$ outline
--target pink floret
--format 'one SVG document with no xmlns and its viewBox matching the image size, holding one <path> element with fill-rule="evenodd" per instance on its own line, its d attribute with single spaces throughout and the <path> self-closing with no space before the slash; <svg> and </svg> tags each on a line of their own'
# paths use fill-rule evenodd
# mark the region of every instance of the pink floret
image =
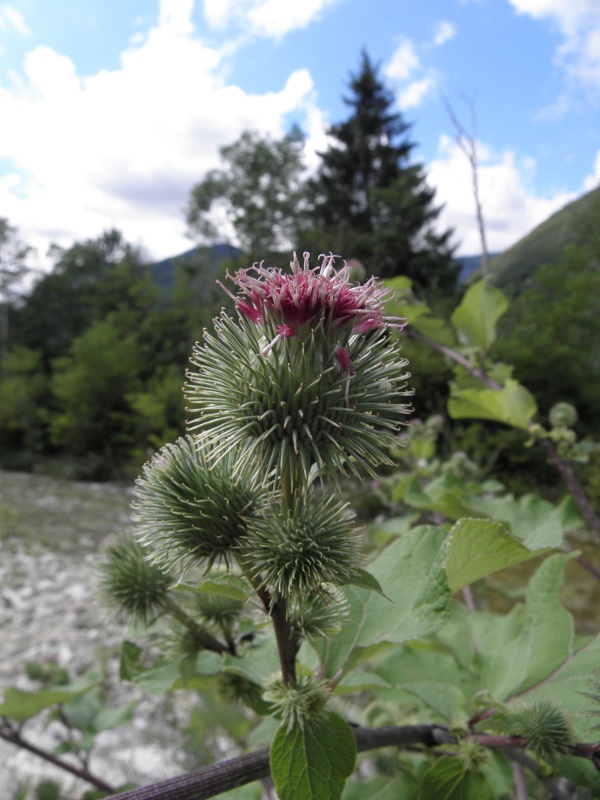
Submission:
<svg viewBox="0 0 600 800">
<path fill-rule="evenodd" d="M 346 264 L 339 270 L 334 269 L 335 255 L 321 256 L 322 263 L 313 269 L 309 264 L 309 254 L 304 252 L 304 264 L 301 268 L 295 252 L 290 273 L 283 273 L 280 269 L 263 267 L 262 263 L 247 270 L 241 270 L 233 276 L 227 275 L 241 291 L 234 299 L 238 310 L 257 325 L 264 325 L 268 318 L 278 326 L 279 339 L 294 336 L 302 326 L 330 322 L 336 327 L 351 325 L 352 333 L 360 334 L 385 326 L 400 327 L 400 320 L 393 320 L 383 315 L 383 304 L 390 296 L 391 292 L 372 277 L 363 285 L 352 286 L 349 281 L 351 268 Z"/>
</svg>

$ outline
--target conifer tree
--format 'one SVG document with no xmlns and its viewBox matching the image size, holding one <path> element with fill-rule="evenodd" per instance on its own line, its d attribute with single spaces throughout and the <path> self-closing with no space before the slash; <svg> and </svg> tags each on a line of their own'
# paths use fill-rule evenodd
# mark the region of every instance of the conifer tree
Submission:
<svg viewBox="0 0 600 800">
<path fill-rule="evenodd" d="M 350 77 L 350 95 L 343 100 L 352 112 L 345 121 L 331 126 L 328 132 L 333 141 L 328 149 L 320 155 L 321 161 L 316 178 L 309 182 L 307 195 L 312 198 L 311 229 L 300 231 L 298 238 L 309 249 L 324 240 L 331 242 L 344 257 L 359 259 L 368 273 L 384 277 L 405 274 L 412 278 L 416 288 L 428 294 L 451 293 L 456 285 L 457 269 L 453 264 L 451 237 L 452 231 L 439 232 L 433 228 L 441 209 L 434 205 L 434 190 L 427 185 L 422 165 L 409 163 L 415 145 L 408 136 L 410 125 L 393 109 L 394 97 L 379 78 L 378 69 L 363 51 L 359 73 Z"/>
</svg>

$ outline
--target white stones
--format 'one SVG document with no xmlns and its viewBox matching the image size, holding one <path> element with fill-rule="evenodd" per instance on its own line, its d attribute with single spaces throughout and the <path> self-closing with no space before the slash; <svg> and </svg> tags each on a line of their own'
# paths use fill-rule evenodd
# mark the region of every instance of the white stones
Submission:
<svg viewBox="0 0 600 800">
<path fill-rule="evenodd" d="M 110 683 L 110 705 L 120 706 L 138 700 L 133 720 L 122 727 L 99 733 L 90 764 L 94 773 L 116 786 L 131 782 L 143 785 L 183 772 L 183 735 L 166 721 L 165 702 L 172 708 L 174 700 L 144 695 L 135 686 L 118 682 L 119 649 L 124 633 L 122 625 L 108 621 L 107 611 L 100 605 L 95 586 L 95 569 L 101 557 L 102 545 L 114 532 L 131 524 L 127 512 L 131 490 L 109 485 L 72 485 L 37 476 L 0 473 L 0 503 L 16 507 L 26 536 L 3 543 L 0 572 L 0 694 L 11 685 L 30 691 L 37 686 L 24 675 L 27 662 L 53 658 L 75 678 L 90 666 L 98 670 Z M 32 787 L 28 797 L 33 797 L 33 788 L 41 779 L 51 779 L 63 784 L 65 796 L 80 796 L 88 787 L 29 753 L 0 740 L 0 784 L 12 790 L 27 783 Z M 22 734 L 51 752 L 56 745 L 56 722 L 49 727 L 42 715 L 26 723 Z M 46 514 L 51 524 L 50 534 L 41 528 Z M 29 519 L 28 512 L 34 514 L 43 508 L 43 515 Z M 190 703 L 186 695 L 182 700 L 182 708 Z M 185 712 L 175 716 L 185 721 Z"/>
</svg>

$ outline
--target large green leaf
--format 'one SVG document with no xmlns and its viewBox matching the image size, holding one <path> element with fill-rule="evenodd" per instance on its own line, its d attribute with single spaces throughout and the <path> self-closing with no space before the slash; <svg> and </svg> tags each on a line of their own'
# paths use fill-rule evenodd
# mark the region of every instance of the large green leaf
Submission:
<svg viewBox="0 0 600 800">
<path fill-rule="evenodd" d="M 590 692 L 589 680 L 600 664 L 600 634 L 587 640 L 583 645 L 572 649 L 550 673 L 520 696 L 519 700 L 547 699 L 556 703 L 568 711 L 575 735 L 579 741 L 598 741 L 598 731 L 591 728 L 599 722 L 598 716 L 592 716 L 589 712 L 600 710 L 598 706 L 585 695 Z"/>
<path fill-rule="evenodd" d="M 524 562 L 545 552 L 551 547 L 555 547 L 561 544 L 562 538 L 559 527 L 557 538 L 554 526 L 548 526 L 546 540 L 541 535 L 536 537 L 534 547 L 529 547 L 512 536 L 497 522 L 479 519 L 461 519 L 453 527 L 450 534 L 446 567 L 447 580 L 451 590 L 456 591 L 477 580 L 512 565 Z"/>
<path fill-rule="evenodd" d="M 503 423 L 510 426 L 526 430 L 530 421 L 537 410 L 536 402 L 531 393 L 516 381 L 511 379 L 507 381 L 504 387 L 500 389 L 489 389 L 461 388 L 455 385 L 451 385 L 451 392 L 448 402 L 448 414 L 455 419 L 468 418 L 485 419 Z"/>
<path fill-rule="evenodd" d="M 480 772 L 468 772 L 461 760 L 450 756 L 441 756 L 425 774 L 421 789 L 420 800 L 474 800 L 494 800 L 495 794 L 485 775 Z"/>
<path fill-rule="evenodd" d="M 350 618 L 336 637 L 318 641 L 315 645 L 328 676 L 333 676 L 340 670 L 357 664 L 382 648 L 386 642 L 400 642 L 433 634 L 445 624 L 451 613 L 451 593 L 446 581 L 444 566 L 446 532 L 440 528 L 429 526 L 419 526 L 391 543 L 368 568 L 378 581 L 388 599 L 371 591 L 350 586 L 344 589 L 349 604 Z"/>
<path fill-rule="evenodd" d="M 416 778 L 408 774 L 403 774 L 392 779 L 379 777 L 364 782 L 352 780 L 347 782 L 343 794 L 343 800 L 409 800 L 416 797 L 418 790 Z"/>
<path fill-rule="evenodd" d="M 354 769 L 356 758 L 356 742 L 348 724 L 336 714 L 330 712 L 323 719 L 305 720 L 303 725 L 296 724 L 289 729 L 287 723 L 283 723 L 277 730 L 271 746 L 270 757 L 272 774 L 280 800 L 336 800 L 340 797 L 346 780 Z"/>
<path fill-rule="evenodd" d="M 525 605 L 518 605 L 506 616 L 481 613 L 472 615 L 473 647 L 479 661 L 481 682 L 495 699 L 504 701 L 535 686 L 546 679 L 572 656 L 574 643 L 572 617 L 561 604 L 560 593 L 564 579 L 564 566 L 570 555 L 556 554 L 545 559 L 531 579 L 528 587 Z"/>
<path fill-rule="evenodd" d="M 487 352 L 496 337 L 496 323 L 509 306 L 508 300 L 502 291 L 483 280 L 472 285 L 467 291 L 461 302 L 452 315 L 451 320 L 457 331 L 460 342 L 468 346 L 481 348 Z"/>
<path fill-rule="evenodd" d="M 97 673 L 88 672 L 81 679 L 67 686 L 58 688 L 46 688 L 35 691 L 26 691 L 10 686 L 4 693 L 3 701 L 0 705 L 0 716 L 22 723 L 44 710 L 58 704 L 64 703 L 88 691 L 101 681 Z"/>
<path fill-rule="evenodd" d="M 465 696 L 461 690 L 455 686 L 441 681 L 419 681 L 412 683 L 406 683 L 401 686 L 403 690 L 418 697 L 424 705 L 436 712 L 446 721 L 454 725 L 459 723 L 466 726 L 469 718 L 467 711 Z"/>
<path fill-rule="evenodd" d="M 572 530 L 582 526 L 582 521 L 572 498 L 569 494 L 556 506 L 534 494 L 528 493 L 517 499 L 511 494 L 496 497 L 484 496 L 469 497 L 468 504 L 475 514 L 488 517 L 503 523 L 510 527 L 511 531 L 531 549 L 543 546 L 558 546 L 564 531 Z"/>
</svg>

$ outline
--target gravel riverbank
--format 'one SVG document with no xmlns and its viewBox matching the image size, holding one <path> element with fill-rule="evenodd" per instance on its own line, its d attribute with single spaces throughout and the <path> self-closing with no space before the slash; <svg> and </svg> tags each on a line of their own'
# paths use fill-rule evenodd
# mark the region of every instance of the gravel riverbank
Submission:
<svg viewBox="0 0 600 800">
<path fill-rule="evenodd" d="M 0 693 L 10 686 L 26 689 L 36 688 L 24 675 L 26 662 L 54 658 L 74 676 L 92 666 L 101 667 L 112 689 L 111 703 L 137 702 L 133 720 L 126 725 L 100 733 L 90 764 L 93 772 L 115 786 L 128 782 L 143 784 L 178 774 L 186 768 L 178 724 L 185 720 L 189 701 L 182 692 L 166 699 L 142 695 L 136 688 L 118 682 L 118 652 L 125 630 L 107 617 L 97 598 L 94 571 L 106 543 L 130 524 L 131 486 L 75 483 L 40 476 L 0 472 L 0 655 Z M 84 785 L 75 783 L 66 774 L 15 746 L 0 741 L 0 800 L 12 800 L 19 788 L 48 777 L 61 782 L 68 798 L 79 796 Z M 58 744 L 59 725 L 36 720 L 24 726 L 24 735 L 49 750 Z"/>
</svg>

